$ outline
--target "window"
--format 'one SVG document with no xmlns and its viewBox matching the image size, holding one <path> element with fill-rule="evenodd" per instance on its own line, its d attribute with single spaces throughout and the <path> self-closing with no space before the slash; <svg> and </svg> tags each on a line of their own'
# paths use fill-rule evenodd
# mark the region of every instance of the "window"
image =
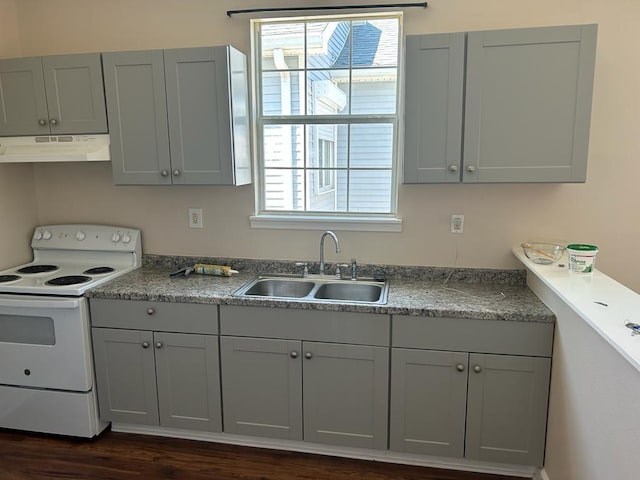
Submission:
<svg viewBox="0 0 640 480">
<path fill-rule="evenodd" d="M 254 80 L 256 87 L 256 117 L 258 148 L 257 215 L 285 214 L 302 216 L 327 215 L 348 217 L 363 216 L 394 216 L 396 206 L 396 150 L 398 115 L 398 90 L 400 14 L 351 17 L 315 17 L 300 19 L 254 21 Z"/>
</svg>

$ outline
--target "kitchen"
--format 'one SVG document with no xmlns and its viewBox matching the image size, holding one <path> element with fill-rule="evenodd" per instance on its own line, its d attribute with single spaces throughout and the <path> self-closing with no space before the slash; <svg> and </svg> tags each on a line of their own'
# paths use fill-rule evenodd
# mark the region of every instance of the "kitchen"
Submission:
<svg viewBox="0 0 640 480">
<path fill-rule="evenodd" d="M 458 266 L 480 268 L 522 268 L 511 252 L 512 245 L 532 237 L 591 242 L 600 246 L 597 268 L 635 291 L 640 291 L 640 278 L 629 259 L 640 236 L 639 225 L 633 207 L 638 204 L 633 173 L 638 173 L 638 97 L 635 90 L 640 76 L 630 46 L 636 43 L 633 20 L 640 14 L 639 6 L 619 0 L 606 4 L 590 1 L 544 2 L 526 6 L 503 0 L 487 3 L 464 0 L 456 2 L 434 0 L 426 10 L 414 9 L 404 20 L 405 33 L 435 33 L 535 26 L 598 23 L 598 38 L 587 180 L 586 184 L 401 185 L 398 204 L 403 226 L 401 233 L 339 232 L 343 253 L 334 259 L 346 263 L 354 255 L 359 262 L 410 265 Z M 318 231 L 251 229 L 248 218 L 255 212 L 253 186 L 231 187 L 114 187 L 108 163 L 60 164 L 21 164 L 0 166 L 0 222 L 3 234 L 0 240 L 0 269 L 30 260 L 29 240 L 35 224 L 88 222 L 135 226 L 143 231 L 143 252 L 156 254 L 258 258 L 316 259 Z M 2 0 L 0 4 L 0 57 L 230 44 L 249 53 L 249 18 L 225 16 L 226 9 L 257 7 L 261 2 L 153 1 L 129 2 Z M 632 478 L 633 460 L 624 452 L 609 451 L 613 437 L 619 445 L 634 444 L 638 434 L 626 427 L 639 421 L 631 404 L 623 398 L 598 399 L 599 404 L 584 409 L 591 417 L 560 416 L 563 429 L 548 439 L 550 452 L 559 451 L 564 458 L 554 458 L 557 473 L 549 478 L 589 478 L 588 471 L 608 471 L 611 478 Z M 616 370 L 615 381 L 637 393 L 637 372 L 627 370 L 627 365 L 606 349 L 599 355 L 610 363 L 606 368 Z M 188 229 L 187 212 L 190 207 L 203 208 L 203 229 Z M 465 214 L 465 232 L 453 238 L 449 231 L 450 214 Z M 610 417 L 610 425 L 599 425 L 595 433 L 583 435 L 595 417 Z M 582 399 L 568 398 L 582 391 L 579 387 L 564 393 L 568 408 Z M 280 1 L 273 6 L 318 5 L 311 1 Z M 579 442 L 581 451 L 562 449 Z"/>
</svg>

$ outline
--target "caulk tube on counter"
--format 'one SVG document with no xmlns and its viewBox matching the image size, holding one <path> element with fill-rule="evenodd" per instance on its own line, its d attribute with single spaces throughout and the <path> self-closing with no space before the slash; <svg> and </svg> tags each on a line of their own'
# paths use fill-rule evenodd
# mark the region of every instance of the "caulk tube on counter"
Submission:
<svg viewBox="0 0 640 480">
<path fill-rule="evenodd" d="M 234 270 L 229 266 L 214 265 L 208 264 L 195 264 L 193 268 L 193 272 L 199 274 L 219 276 L 231 276 L 235 273 L 238 273 L 238 271 Z"/>
</svg>

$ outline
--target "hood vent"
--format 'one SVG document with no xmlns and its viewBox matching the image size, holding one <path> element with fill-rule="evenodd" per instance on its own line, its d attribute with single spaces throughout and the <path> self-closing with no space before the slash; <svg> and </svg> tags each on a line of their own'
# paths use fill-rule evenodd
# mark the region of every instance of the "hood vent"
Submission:
<svg viewBox="0 0 640 480">
<path fill-rule="evenodd" d="M 0 138 L 0 163 L 35 162 L 67 162 L 90 161 L 110 161 L 109 144 L 109 134 L 102 135 L 70 135 L 23 137 L 6 137 Z"/>
</svg>

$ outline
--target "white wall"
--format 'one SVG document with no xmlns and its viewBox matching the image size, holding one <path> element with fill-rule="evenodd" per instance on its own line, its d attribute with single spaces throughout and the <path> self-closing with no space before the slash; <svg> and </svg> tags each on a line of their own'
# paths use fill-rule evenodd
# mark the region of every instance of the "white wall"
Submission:
<svg viewBox="0 0 640 480">
<path fill-rule="evenodd" d="M 640 443 L 640 411 L 637 406 L 640 395 L 640 372 L 629 363 L 572 309 L 534 275 L 528 274 L 528 284 L 556 314 L 557 319 L 555 333 L 544 471 L 549 480 L 637 480 L 640 476 L 635 451 Z"/>
<path fill-rule="evenodd" d="M 511 0 L 431 0 L 427 9 L 411 9 L 405 20 L 406 34 L 587 23 L 599 23 L 588 179 L 586 184 L 532 185 L 402 185 L 399 192 L 399 212 L 405 222 L 402 233 L 362 233 L 338 231 L 344 253 L 339 257 L 329 254 L 329 260 L 347 261 L 354 256 L 361 262 L 451 266 L 458 248 L 458 266 L 502 268 L 520 268 L 509 250 L 512 244 L 525 240 L 555 238 L 573 242 L 588 242 L 600 245 L 597 268 L 640 293 L 640 278 L 624 252 L 635 251 L 639 238 L 637 179 L 640 175 L 639 111 L 640 64 L 637 60 L 639 2 L 627 0 L 598 1 L 594 0 L 540 0 L 536 2 L 515 2 Z M 299 259 L 317 259 L 319 231 L 251 230 L 247 217 L 253 212 L 254 196 L 252 187 L 113 187 L 107 165 L 56 165 L 38 165 L 35 170 L 39 217 L 42 222 L 90 221 L 129 224 L 143 229 L 143 249 L 148 253 Z M 249 52 L 249 15 L 226 17 L 225 10 L 265 6 L 260 0 L 139 0 L 135 1 L 117 0 L 22 0 L 16 3 L 22 51 L 26 55 L 173 47 L 230 43 Z M 187 227 L 187 208 L 204 208 L 204 230 L 194 230 Z M 454 213 L 465 214 L 465 234 L 455 236 L 449 233 L 449 216 Z M 269 6 L 300 6 L 318 4 L 311 0 L 274 0 Z M 94 201 L 78 201 L 81 192 L 94 194 Z M 328 0 L 322 4 L 344 3 Z"/>
<path fill-rule="evenodd" d="M 32 165 L 0 165 L 0 270 L 30 260 L 31 252 L 29 245 L 30 236 L 33 225 L 37 223 L 37 214 L 35 194 L 35 185 Z M 21 56 L 15 0 L 0 0 L 0 58 Z"/>
</svg>

